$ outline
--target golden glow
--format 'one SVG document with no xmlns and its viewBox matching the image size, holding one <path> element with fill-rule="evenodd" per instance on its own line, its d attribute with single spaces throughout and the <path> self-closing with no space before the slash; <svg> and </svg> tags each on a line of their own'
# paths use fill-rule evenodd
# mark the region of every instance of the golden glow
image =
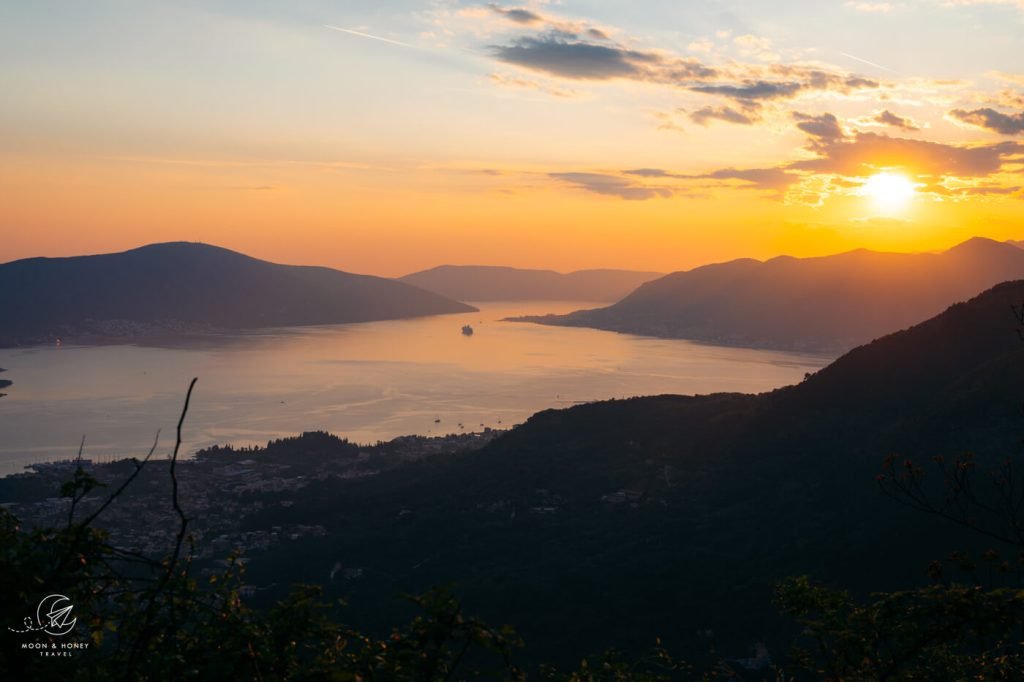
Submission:
<svg viewBox="0 0 1024 682">
<path fill-rule="evenodd" d="M 875 208 L 884 213 L 895 213 L 904 210 L 916 194 L 915 185 L 910 179 L 900 173 L 882 172 L 869 177 L 859 190 L 861 195 L 870 198 Z"/>
</svg>

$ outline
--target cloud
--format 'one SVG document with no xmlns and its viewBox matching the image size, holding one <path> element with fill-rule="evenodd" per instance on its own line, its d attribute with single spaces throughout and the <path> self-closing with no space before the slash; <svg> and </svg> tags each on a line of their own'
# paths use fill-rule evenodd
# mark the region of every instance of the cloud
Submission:
<svg viewBox="0 0 1024 682">
<path fill-rule="evenodd" d="M 514 23 L 525 25 L 534 25 L 544 23 L 545 21 L 544 17 L 537 13 L 525 8 L 505 8 L 491 2 L 487 7 L 495 13 Z"/>
<path fill-rule="evenodd" d="M 391 44 L 408 48 L 415 47 L 410 44 L 388 38 L 354 30 L 325 24 L 324 27 L 331 30 L 348 34 Z"/>
<path fill-rule="evenodd" d="M 716 107 L 708 106 L 688 113 L 691 120 L 699 125 L 706 126 L 713 120 L 720 120 L 725 122 L 743 125 L 750 125 L 754 123 L 756 118 L 727 106 Z"/>
<path fill-rule="evenodd" d="M 540 92 L 556 97 L 565 98 L 572 98 L 577 96 L 577 92 L 571 89 L 559 87 L 508 74 L 500 73 L 493 73 L 489 75 L 489 80 L 497 85 L 509 88 L 534 90 Z"/>
<path fill-rule="evenodd" d="M 740 51 L 745 56 L 752 57 L 761 61 L 771 62 L 780 60 L 780 56 L 774 49 L 772 41 L 768 38 L 755 36 L 750 34 L 736 36 L 733 41 Z"/>
<path fill-rule="evenodd" d="M 997 132 L 1003 135 L 1016 135 L 1024 133 L 1024 111 L 1013 114 L 1006 114 L 991 108 L 987 107 L 972 110 L 956 109 L 949 112 L 950 116 L 969 125 Z"/>
<path fill-rule="evenodd" d="M 618 48 L 575 41 L 567 41 L 551 37 L 533 38 L 518 39 L 512 45 L 494 47 L 497 58 L 504 62 L 571 79 L 594 79 L 598 80 L 639 76 L 640 71 L 637 62 L 645 60 L 642 55 Z"/>
<path fill-rule="evenodd" d="M 771 80 L 744 80 L 738 83 L 720 84 L 701 84 L 690 86 L 690 90 L 698 93 L 722 96 L 737 101 L 744 109 L 758 109 L 764 101 L 793 99 L 803 93 L 810 91 L 832 91 L 846 94 L 859 89 L 869 89 L 878 88 L 881 84 L 877 81 L 857 76 L 842 75 L 815 69 L 777 65 L 771 71 L 784 76 L 789 76 L 790 80 L 777 81 Z"/>
<path fill-rule="evenodd" d="M 759 106 L 756 102 L 760 100 L 783 99 L 790 99 L 804 87 L 801 83 L 793 82 L 747 81 L 741 84 L 720 84 L 692 86 L 690 89 L 698 93 L 717 95 L 733 99 L 750 108 Z"/>
<path fill-rule="evenodd" d="M 677 122 L 676 112 L 672 111 L 654 111 L 650 113 L 657 123 L 656 129 L 661 130 L 682 132 L 686 129 Z"/>
<path fill-rule="evenodd" d="M 631 183 L 628 179 L 615 175 L 599 173 L 572 172 L 549 173 L 549 177 L 562 181 L 584 190 L 601 195 L 614 196 L 627 200 L 645 200 L 661 197 L 669 197 L 673 193 L 671 189 L 662 187 L 648 187 Z"/>
<path fill-rule="evenodd" d="M 1013 83 L 1017 85 L 1024 85 L 1024 74 L 1003 72 L 998 70 L 986 73 L 986 75 L 992 78 L 1006 82 Z"/>
<path fill-rule="evenodd" d="M 797 175 L 781 168 L 761 168 L 743 169 L 727 168 L 693 177 L 722 180 L 738 180 L 749 183 L 755 188 L 771 190 L 780 192 L 787 188 L 798 179 Z"/>
<path fill-rule="evenodd" d="M 737 180 L 748 183 L 750 187 L 781 192 L 799 179 L 799 175 L 784 168 L 755 168 L 745 169 L 727 168 L 701 174 L 683 174 L 657 168 L 639 168 L 623 171 L 624 175 L 648 178 L 692 180 Z"/>
<path fill-rule="evenodd" d="M 837 119 L 833 114 L 829 113 L 822 114 L 817 116 L 805 114 L 798 112 L 793 112 L 792 116 L 797 122 L 797 128 L 812 136 L 821 140 L 835 140 L 843 138 L 845 135 Z"/>
<path fill-rule="evenodd" d="M 732 59 L 715 66 L 700 58 L 631 44 L 612 38 L 617 32 L 596 28 L 588 22 L 552 17 L 530 10 L 523 10 L 529 14 L 516 15 L 515 22 L 531 29 L 525 33 L 518 32 L 487 47 L 489 53 L 499 62 L 560 79 L 594 81 L 629 81 L 650 83 L 728 99 L 735 104 L 731 107 L 707 107 L 696 112 L 693 120 L 703 125 L 714 119 L 743 124 L 756 120 L 749 112 L 762 108 L 765 102 L 791 99 L 823 92 L 849 94 L 857 90 L 882 88 L 883 84 L 877 80 L 806 64 L 781 64 L 770 39 L 748 34 L 733 37 L 727 33 L 717 36 L 748 57 L 748 64 Z M 489 9 L 479 7 L 462 14 L 481 22 L 496 13 L 507 19 L 515 9 L 492 4 Z M 718 54 L 716 44 L 709 39 L 699 39 L 690 45 L 691 52 Z"/>
<path fill-rule="evenodd" d="M 951 196 L 961 197 L 978 196 L 1014 196 L 1020 194 L 1024 188 L 1017 186 L 980 185 L 950 189 L 946 188 L 944 193 Z M 936 191 L 932 187 L 931 191 Z"/>
<path fill-rule="evenodd" d="M 622 174 L 648 178 L 669 178 L 688 177 L 690 176 L 680 175 L 663 169 L 653 168 L 638 168 L 640 169 L 625 170 Z"/>
<path fill-rule="evenodd" d="M 819 157 L 790 163 L 788 168 L 819 173 L 858 176 L 870 175 L 882 168 L 901 168 L 917 174 L 936 176 L 981 177 L 999 172 L 1004 164 L 1024 151 L 1024 145 L 1012 142 L 978 146 L 961 146 L 861 132 L 852 138 L 838 139 L 817 145 L 813 148 Z"/>
<path fill-rule="evenodd" d="M 714 42 L 707 38 L 700 38 L 693 41 L 687 46 L 687 50 L 691 52 L 706 54 L 710 54 L 714 50 L 715 46 Z"/>
<path fill-rule="evenodd" d="M 883 110 L 875 115 L 872 120 L 877 123 L 897 128 L 908 131 L 916 131 L 921 129 L 920 125 L 911 119 L 897 115 L 888 110 Z"/>
<path fill-rule="evenodd" d="M 1018 195 L 1024 192 L 1024 187 L 1018 186 L 1005 187 L 991 186 L 984 186 L 980 187 L 967 188 L 963 191 L 968 194 L 983 195 L 1002 195 L 1006 196 L 1013 195 Z"/>
<path fill-rule="evenodd" d="M 694 80 L 704 80 L 715 76 L 718 72 L 694 59 L 671 57 L 652 51 L 629 49 L 616 43 L 596 43 L 582 40 L 575 34 L 557 30 L 552 30 L 533 36 L 521 37 L 506 45 L 498 45 L 491 48 L 493 54 L 500 61 L 562 78 L 584 80 L 628 79 L 673 84 Z"/>
</svg>

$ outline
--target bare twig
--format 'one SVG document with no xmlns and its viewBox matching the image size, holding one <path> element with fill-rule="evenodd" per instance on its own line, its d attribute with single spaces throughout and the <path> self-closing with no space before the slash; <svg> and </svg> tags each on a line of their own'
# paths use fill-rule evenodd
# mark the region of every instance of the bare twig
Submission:
<svg viewBox="0 0 1024 682">
<path fill-rule="evenodd" d="M 172 504 L 180 520 L 178 533 L 172 555 L 157 585 L 150 593 L 143 623 L 138 636 L 133 643 L 128 663 L 125 669 L 125 679 L 133 679 L 133 673 L 140 654 L 145 648 L 152 636 L 152 627 L 157 608 L 157 599 L 164 594 L 168 583 L 174 574 L 187 531 L 188 519 L 181 507 L 178 497 L 178 483 L 176 475 L 176 464 L 182 440 L 182 429 L 188 410 L 191 397 L 197 378 L 193 378 L 189 385 L 181 414 L 176 429 L 176 441 L 172 456 L 169 470 L 172 482 Z"/>
<path fill-rule="evenodd" d="M 85 493 L 83 491 L 80 496 L 77 490 L 74 490 L 72 495 L 72 499 L 69 511 L 67 526 L 69 530 L 72 525 L 75 511 L 78 501 L 83 498 Z M 81 467 L 82 456 L 86 437 L 83 433 L 76 459 L 76 476 Z"/>
<path fill-rule="evenodd" d="M 150 460 L 156 449 L 159 441 L 160 432 L 159 429 L 156 433 L 153 444 L 144 459 L 140 461 L 135 461 L 135 469 L 132 473 L 107 499 L 98 509 L 81 523 L 81 527 L 86 527 L 102 513 L 110 504 L 114 502 L 141 472 L 146 463 Z"/>
</svg>

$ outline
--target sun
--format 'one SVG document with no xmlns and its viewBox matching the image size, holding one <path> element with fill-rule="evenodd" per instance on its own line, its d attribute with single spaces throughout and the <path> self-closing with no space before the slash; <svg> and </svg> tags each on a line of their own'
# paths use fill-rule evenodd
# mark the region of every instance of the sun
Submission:
<svg viewBox="0 0 1024 682">
<path fill-rule="evenodd" d="M 885 213 L 897 212 L 905 208 L 915 195 L 916 191 L 914 183 L 903 174 L 891 172 L 880 172 L 868 178 L 861 187 L 858 193 L 871 199 L 876 208 Z"/>
</svg>

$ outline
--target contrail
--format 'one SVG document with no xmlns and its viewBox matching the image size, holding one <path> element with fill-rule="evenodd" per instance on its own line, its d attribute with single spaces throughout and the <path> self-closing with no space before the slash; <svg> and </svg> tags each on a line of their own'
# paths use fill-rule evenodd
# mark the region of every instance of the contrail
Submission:
<svg viewBox="0 0 1024 682">
<path fill-rule="evenodd" d="M 899 75 L 905 75 L 895 70 L 875 63 L 855 56 L 844 52 L 840 52 L 841 55 L 848 58 L 868 65 L 879 69 Z"/>
<path fill-rule="evenodd" d="M 414 48 L 414 46 L 406 43 L 386 38 L 336 26 L 324 24 L 324 27 L 333 30 L 357 36 L 380 41 L 408 48 Z"/>
</svg>

